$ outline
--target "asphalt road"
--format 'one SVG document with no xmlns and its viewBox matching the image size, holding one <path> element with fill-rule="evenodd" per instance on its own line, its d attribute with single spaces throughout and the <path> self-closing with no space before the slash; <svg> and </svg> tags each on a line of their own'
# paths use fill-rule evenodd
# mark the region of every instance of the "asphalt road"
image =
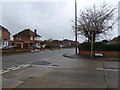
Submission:
<svg viewBox="0 0 120 90">
<path fill-rule="evenodd" d="M 2 70 L 3 70 L 13 67 L 17 67 L 19 65 L 31 63 L 36 62 L 41 60 L 50 58 L 60 56 L 64 54 L 65 53 L 75 52 L 74 51 L 74 49 L 62 49 L 58 50 L 48 50 L 40 52 L 33 52 L 35 53 L 27 52 L 21 53 L 7 54 L 5 56 L 5 53 L 2 57 Z"/>
<path fill-rule="evenodd" d="M 3 58 L 3 68 L 5 69 L 18 66 L 27 63 L 25 64 L 32 62 L 32 66 L 23 68 L 16 70 L 15 69 L 15 68 L 8 72 L 3 74 L 2 81 L 3 79 L 3 87 L 12 88 L 107 88 L 109 89 L 114 88 L 118 88 L 118 79 L 119 75 L 118 72 L 119 72 L 118 68 L 119 64 L 118 66 L 119 61 L 105 61 L 94 59 L 96 60 L 86 59 L 80 59 L 68 58 L 63 56 L 64 53 L 73 53 L 74 51 L 74 49 L 63 49 L 59 50 L 52 50 L 54 51 L 48 50 L 40 52 L 31 53 L 31 52 L 15 54 L 4 55 Z"/>
</svg>

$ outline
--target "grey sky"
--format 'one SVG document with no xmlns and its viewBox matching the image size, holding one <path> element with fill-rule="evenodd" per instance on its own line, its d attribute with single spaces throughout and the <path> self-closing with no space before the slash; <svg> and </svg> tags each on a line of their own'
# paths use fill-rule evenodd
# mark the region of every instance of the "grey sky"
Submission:
<svg viewBox="0 0 120 90">
<path fill-rule="evenodd" d="M 4 26 L 9 29 L 12 35 L 13 35 L 24 29 L 28 28 L 33 29 L 31 30 L 37 29 L 37 32 L 42 36 L 42 40 L 45 39 L 50 39 L 48 38 L 57 39 L 63 39 L 63 37 L 65 38 L 74 40 L 74 33 L 72 32 L 72 28 L 73 22 L 72 24 L 71 20 L 74 20 L 74 0 L 69 1 L 67 0 L 63 1 L 59 1 L 55 0 L 54 2 L 48 2 L 49 0 L 45 2 L 42 2 L 42 0 L 39 1 L 41 2 L 38 2 L 39 0 L 36 2 L 32 1 L 34 2 L 2 2 L 2 22 L 0 22 L 0 24 Z M 103 3 L 105 1 L 103 0 L 78 0 L 78 15 L 79 13 L 80 8 L 81 10 L 85 8 L 85 7 L 89 7 L 93 5 L 94 4 L 98 4 L 98 5 Z M 114 6 L 117 5 L 117 4 L 119 0 L 107 0 L 108 3 Z M 114 33 L 111 38 L 115 36 L 117 36 L 117 30 L 114 31 Z M 79 37 L 79 41 L 85 41 L 82 39 L 84 39 L 83 37 Z M 1 8 L 1 3 L 0 6 Z M 1 14 L 0 16 L 1 18 Z"/>
</svg>

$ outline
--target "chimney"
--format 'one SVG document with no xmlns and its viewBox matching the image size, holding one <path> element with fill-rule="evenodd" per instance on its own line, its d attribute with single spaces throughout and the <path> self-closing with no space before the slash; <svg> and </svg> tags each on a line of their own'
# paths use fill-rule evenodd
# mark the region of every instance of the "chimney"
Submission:
<svg viewBox="0 0 120 90">
<path fill-rule="evenodd" d="M 37 30 L 35 28 L 34 32 L 36 36 L 37 33 Z"/>
</svg>

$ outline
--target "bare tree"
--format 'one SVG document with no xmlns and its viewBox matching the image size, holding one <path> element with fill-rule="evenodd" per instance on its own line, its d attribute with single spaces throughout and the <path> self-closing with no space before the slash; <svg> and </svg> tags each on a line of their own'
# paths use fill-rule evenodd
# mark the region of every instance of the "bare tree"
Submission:
<svg viewBox="0 0 120 90">
<path fill-rule="evenodd" d="M 102 34 L 106 35 L 108 30 L 112 30 L 114 25 L 116 21 L 115 19 L 114 21 L 114 14 L 115 8 L 113 8 L 107 5 L 108 4 L 104 4 L 98 8 L 97 9 L 95 5 L 94 4 L 92 8 L 86 9 L 82 11 L 81 11 L 80 15 L 78 19 L 78 28 L 77 26 L 78 30 L 78 34 L 81 34 L 85 36 L 88 40 L 89 43 L 92 39 L 92 33 L 93 35 L 93 40 L 95 43 L 96 37 L 97 37 L 101 34 Z"/>
</svg>

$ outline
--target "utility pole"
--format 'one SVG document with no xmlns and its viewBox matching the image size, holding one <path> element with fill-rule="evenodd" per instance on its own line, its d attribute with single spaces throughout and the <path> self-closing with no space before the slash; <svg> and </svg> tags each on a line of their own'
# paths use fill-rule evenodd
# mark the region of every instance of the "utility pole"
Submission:
<svg viewBox="0 0 120 90">
<path fill-rule="evenodd" d="M 75 54 L 77 54 L 77 0 L 75 0 Z"/>
</svg>

